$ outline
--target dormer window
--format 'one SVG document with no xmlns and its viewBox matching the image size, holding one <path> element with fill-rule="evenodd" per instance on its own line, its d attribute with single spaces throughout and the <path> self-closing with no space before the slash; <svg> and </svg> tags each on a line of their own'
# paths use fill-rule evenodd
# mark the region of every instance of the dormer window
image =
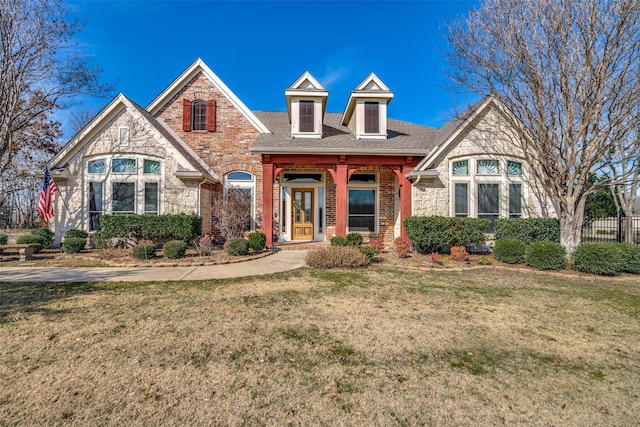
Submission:
<svg viewBox="0 0 640 427">
<path fill-rule="evenodd" d="M 304 101 L 300 100 L 299 103 L 299 132 L 308 132 L 313 133 L 315 129 L 314 114 L 314 101 Z"/>
<path fill-rule="evenodd" d="M 365 113 L 364 117 L 365 133 L 370 134 L 379 134 L 379 102 L 365 102 Z"/>
</svg>

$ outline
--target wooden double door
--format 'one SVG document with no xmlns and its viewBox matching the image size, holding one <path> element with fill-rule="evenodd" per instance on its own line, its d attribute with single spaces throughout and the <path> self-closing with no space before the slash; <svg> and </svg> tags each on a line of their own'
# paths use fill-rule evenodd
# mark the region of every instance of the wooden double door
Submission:
<svg viewBox="0 0 640 427">
<path fill-rule="evenodd" d="M 292 189 L 292 205 L 291 210 L 292 218 L 291 222 L 292 226 L 292 240 L 313 240 L 314 236 L 314 189 L 310 188 L 311 189 L 304 188 L 306 189 Z"/>
</svg>

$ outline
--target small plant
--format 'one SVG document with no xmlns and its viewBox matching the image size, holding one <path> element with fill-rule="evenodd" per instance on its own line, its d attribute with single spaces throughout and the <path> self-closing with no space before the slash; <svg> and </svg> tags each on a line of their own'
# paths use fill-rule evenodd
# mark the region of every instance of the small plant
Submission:
<svg viewBox="0 0 640 427">
<path fill-rule="evenodd" d="M 52 232 L 47 228 L 37 228 L 39 229 L 34 229 L 30 231 L 31 236 L 32 235 L 41 236 L 43 239 L 43 248 L 50 248 L 53 243 L 53 239 L 54 241 L 55 234 Z"/>
<path fill-rule="evenodd" d="M 463 246 L 453 246 L 450 250 L 450 256 L 453 261 L 468 261 L 469 257 L 468 253 L 465 247 Z"/>
<path fill-rule="evenodd" d="M 249 251 L 249 243 L 246 239 L 240 238 L 232 238 L 225 243 L 225 251 L 230 255 L 235 256 L 239 256 L 246 255 Z"/>
<path fill-rule="evenodd" d="M 346 237 L 340 236 L 335 236 L 330 239 L 331 246 L 339 247 L 340 246 L 347 246 L 347 241 Z"/>
<path fill-rule="evenodd" d="M 163 255 L 168 258 L 172 259 L 176 259 L 183 258 L 186 252 L 187 246 L 186 242 L 179 240 L 171 240 L 173 241 L 166 242 L 163 246 Z"/>
<path fill-rule="evenodd" d="M 363 242 L 363 238 L 362 234 L 355 232 L 353 232 L 346 235 L 346 244 L 350 246 L 361 246 Z"/>
<path fill-rule="evenodd" d="M 247 238 L 250 248 L 256 252 L 260 252 L 264 250 L 266 246 L 266 234 L 258 231 L 259 232 L 252 232 L 248 234 Z"/>
<path fill-rule="evenodd" d="M 306 262 L 310 267 L 323 269 L 338 268 L 355 268 L 368 266 L 370 263 L 369 258 L 357 248 L 348 246 L 332 246 L 309 251 L 306 257 Z"/>
<path fill-rule="evenodd" d="M 566 264 L 566 251 L 563 246 L 557 243 L 546 241 L 532 242 L 527 249 L 525 257 L 526 264 L 535 268 L 545 270 L 555 270 L 565 268 Z"/>
<path fill-rule="evenodd" d="M 378 260 L 378 247 L 372 244 L 367 244 L 360 247 L 360 252 L 367 256 L 370 262 L 377 262 Z"/>
<path fill-rule="evenodd" d="M 378 253 L 380 253 L 384 252 L 385 248 L 385 245 L 383 239 L 379 238 L 370 238 L 369 243 L 370 244 L 375 245 L 378 251 Z"/>
<path fill-rule="evenodd" d="M 30 234 L 19 236 L 16 240 L 16 244 L 37 244 L 38 246 L 34 248 L 34 253 L 40 252 L 44 247 L 48 247 L 48 241 L 43 235 Z"/>
<path fill-rule="evenodd" d="M 8 236 L 6 234 L 2 233 L 0 233 L 0 244 L 7 244 L 8 242 Z"/>
<path fill-rule="evenodd" d="M 132 252 L 133 258 L 142 260 L 154 258 L 156 254 L 156 248 L 153 243 L 146 241 L 142 241 L 144 242 L 138 244 L 133 248 Z"/>
<path fill-rule="evenodd" d="M 87 239 L 89 235 L 88 232 L 84 231 L 85 230 L 70 229 L 65 233 L 64 238 L 64 239 L 71 238 L 82 238 Z"/>
<path fill-rule="evenodd" d="M 518 239 L 512 238 L 505 238 L 496 240 L 493 250 L 495 258 L 500 261 L 511 264 L 524 263 L 526 251 L 526 246 L 524 242 Z"/>
<path fill-rule="evenodd" d="M 441 259 L 441 255 L 440 254 L 435 252 L 431 252 L 429 255 L 430 260 L 432 264 L 436 264 L 440 265 L 443 263 Z"/>
<path fill-rule="evenodd" d="M 210 255 L 214 245 L 214 237 L 210 234 L 204 234 L 195 239 L 193 243 L 194 248 L 200 256 Z"/>
<path fill-rule="evenodd" d="M 73 254 L 81 252 L 85 248 L 87 240 L 86 238 L 76 237 L 66 237 L 66 234 L 62 244 L 62 248 L 64 253 Z"/>
<path fill-rule="evenodd" d="M 492 260 L 491 257 L 487 256 L 481 256 L 477 261 L 479 265 L 490 265 L 492 264 Z"/>
<path fill-rule="evenodd" d="M 399 237 L 394 240 L 394 250 L 396 254 L 399 258 L 406 258 L 409 256 L 410 250 L 410 246 L 400 237 Z"/>
</svg>

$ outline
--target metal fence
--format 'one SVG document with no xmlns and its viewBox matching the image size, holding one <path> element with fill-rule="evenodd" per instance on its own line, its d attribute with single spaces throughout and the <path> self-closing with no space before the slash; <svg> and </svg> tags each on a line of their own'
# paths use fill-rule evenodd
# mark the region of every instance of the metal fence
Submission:
<svg viewBox="0 0 640 427">
<path fill-rule="evenodd" d="M 621 213 L 616 217 L 594 218 L 586 218 L 583 224 L 582 231 L 582 242 L 623 242 L 640 245 L 640 216 L 626 217 Z"/>
</svg>

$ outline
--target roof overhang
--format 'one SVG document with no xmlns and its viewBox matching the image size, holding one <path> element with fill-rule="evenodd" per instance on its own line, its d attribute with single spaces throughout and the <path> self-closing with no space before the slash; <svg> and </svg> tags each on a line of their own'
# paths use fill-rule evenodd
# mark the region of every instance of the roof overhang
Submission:
<svg viewBox="0 0 640 427">
<path fill-rule="evenodd" d="M 423 157 L 425 153 L 419 150 L 412 151 L 396 149 L 376 149 L 378 150 L 356 148 L 358 149 L 340 148 L 323 148 L 287 147 L 252 147 L 249 151 L 253 154 L 303 154 L 334 155 L 338 155 L 342 154 L 347 155 L 359 155 L 382 156 L 386 156 L 390 155 L 397 156 L 402 156 Z"/>
</svg>

